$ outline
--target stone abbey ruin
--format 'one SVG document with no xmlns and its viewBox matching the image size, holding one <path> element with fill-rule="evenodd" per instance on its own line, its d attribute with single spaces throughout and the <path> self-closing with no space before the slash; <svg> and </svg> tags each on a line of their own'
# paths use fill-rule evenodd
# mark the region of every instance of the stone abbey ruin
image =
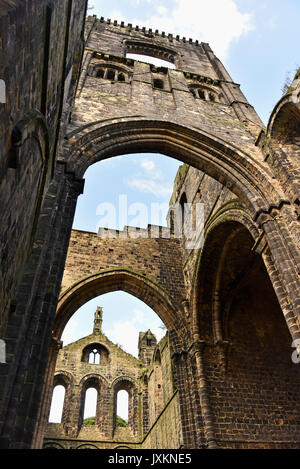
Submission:
<svg viewBox="0 0 300 469">
<path fill-rule="evenodd" d="M 86 15 L 87 0 L 0 0 L 0 211 L 0 259 L 1 348 L 0 373 L 0 447 L 4 449 L 77 448 L 146 448 L 223 449 L 300 448 L 300 372 L 296 347 L 300 345 L 299 248 L 300 73 L 273 109 L 267 128 L 208 44 L 139 26 Z M 97 234 L 72 229 L 77 199 L 84 189 L 84 174 L 92 164 L 111 157 L 142 152 L 160 153 L 181 160 L 170 204 L 204 204 L 204 231 L 201 249 L 186 249 L 185 237 L 164 236 L 164 229 L 156 226 L 157 236 L 140 235 L 99 238 Z M 61 335 L 69 319 L 84 303 L 102 294 L 121 290 L 135 296 L 154 310 L 166 326 L 167 334 L 158 344 L 152 334 L 140 335 L 140 359 L 131 357 L 109 341 L 95 322 L 93 335 L 62 348 Z M 82 424 L 82 405 L 84 393 L 91 386 L 99 392 L 95 425 L 86 429 Z M 59 383 L 66 389 L 62 422 L 54 427 L 48 423 L 53 388 Z M 129 394 L 128 428 L 116 427 L 115 393 L 124 388 Z M 176 68 L 160 67 L 127 57 L 130 52 L 168 60 Z M 89 363 L 87 357 L 93 350 L 101 356 L 100 364 Z M 172 228 L 172 212 L 168 221 Z"/>
</svg>

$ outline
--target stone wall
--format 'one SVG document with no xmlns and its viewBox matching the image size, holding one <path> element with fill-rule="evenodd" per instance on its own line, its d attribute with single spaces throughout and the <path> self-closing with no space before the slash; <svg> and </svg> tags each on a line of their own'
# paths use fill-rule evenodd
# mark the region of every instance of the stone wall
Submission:
<svg viewBox="0 0 300 469">
<path fill-rule="evenodd" d="M 65 389 L 65 395 L 61 423 L 48 423 L 44 441 L 44 448 L 54 447 L 58 445 L 64 448 L 77 448 L 83 445 L 93 445 L 98 448 L 114 448 L 120 446 L 140 449 L 151 448 L 166 448 L 175 449 L 181 447 L 182 441 L 178 393 L 174 384 L 174 371 L 172 366 L 170 342 L 167 334 L 155 347 L 149 346 L 152 351 L 151 363 L 144 362 L 125 352 L 118 346 L 114 344 L 100 331 L 96 331 L 94 326 L 94 333 L 62 348 L 58 355 L 53 386 L 63 385 Z M 83 413 L 86 391 L 90 387 L 94 387 L 98 391 L 97 406 L 94 425 L 85 425 L 83 421 Z M 117 391 L 125 389 L 129 394 L 128 427 L 117 427 L 116 420 Z M 88 353 L 93 350 L 98 350 L 100 354 L 100 363 L 96 364 L 87 362 Z M 177 423 L 170 426 L 170 421 Z"/>
<path fill-rule="evenodd" d="M 1 44 L 0 59 L 1 78 L 6 82 L 6 103 L 0 105 L 0 181 L 0 200 L 2 227 L 0 233 L 0 254 L 2 266 L 0 280 L 0 307 L 2 312 L 0 322 L 0 333 L 3 333 L 9 307 L 14 308 L 14 293 L 21 276 L 32 245 L 42 199 L 51 178 L 57 148 L 60 122 L 64 100 L 69 94 L 69 84 L 66 77 L 83 47 L 82 27 L 83 23 L 85 0 L 69 2 L 52 2 L 27 0 L 23 2 L 1 2 L 0 25 Z M 72 32 L 69 38 L 69 31 L 71 26 Z"/>
<path fill-rule="evenodd" d="M 22 370 L 21 360 L 28 360 L 31 353 L 26 352 L 26 339 L 31 335 L 28 331 L 30 320 L 25 307 L 21 307 L 22 313 L 18 312 L 18 305 L 22 300 L 27 307 L 32 296 L 27 285 L 33 286 L 37 283 L 28 277 L 29 264 L 37 274 L 38 255 L 32 256 L 32 251 L 40 217 L 41 208 L 53 179 L 55 167 L 56 153 L 59 147 L 61 125 L 68 114 L 65 104 L 71 98 L 74 90 L 71 85 L 77 82 L 83 46 L 83 34 L 86 0 L 51 1 L 41 0 L 10 1 L 2 0 L 0 4 L 0 79 L 6 83 L 6 102 L 0 104 L 0 215 L 2 221 L 0 231 L 0 257 L 1 261 L 0 284 L 0 336 L 6 338 L 7 364 L 1 364 L 0 422 L 1 432 L 5 447 L 16 427 L 16 418 L 9 404 L 13 399 L 13 385 L 16 381 L 16 374 L 28 375 L 28 362 Z M 28 394 L 24 402 L 20 395 L 25 386 L 20 386 L 16 392 L 19 397 L 15 397 L 15 401 L 22 402 L 22 411 L 15 409 L 21 419 L 21 414 L 29 404 Z M 27 425 L 32 438 L 32 421 L 25 424 L 23 419 L 23 430 Z M 54 227 L 50 216 L 47 222 Z M 34 421 L 36 410 L 31 413 Z M 23 274 L 27 268 L 26 279 Z M 40 356 L 35 352 L 37 361 Z M 24 445 L 24 441 L 18 443 Z"/>
</svg>

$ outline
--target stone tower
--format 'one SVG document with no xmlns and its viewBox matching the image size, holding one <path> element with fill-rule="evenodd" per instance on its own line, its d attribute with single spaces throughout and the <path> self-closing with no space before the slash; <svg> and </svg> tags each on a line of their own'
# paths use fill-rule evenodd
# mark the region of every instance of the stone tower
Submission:
<svg viewBox="0 0 300 469">
<path fill-rule="evenodd" d="M 146 365 L 150 364 L 153 353 L 157 344 L 157 340 L 153 333 L 149 330 L 146 332 L 140 332 L 139 335 L 139 341 L 138 345 L 139 353 L 139 359 L 142 360 L 145 365 Z"/>
<path fill-rule="evenodd" d="M 94 323 L 93 334 L 96 335 L 101 333 L 102 331 L 103 314 L 103 310 L 102 307 L 98 307 L 94 315 Z"/>
</svg>

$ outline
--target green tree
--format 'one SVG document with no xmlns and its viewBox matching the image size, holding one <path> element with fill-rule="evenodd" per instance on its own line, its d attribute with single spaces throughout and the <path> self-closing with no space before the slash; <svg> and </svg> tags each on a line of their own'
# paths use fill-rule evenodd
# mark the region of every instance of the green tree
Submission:
<svg viewBox="0 0 300 469">
<path fill-rule="evenodd" d="M 119 416 L 117 416 L 116 422 L 116 426 L 119 427 L 128 427 L 128 422 L 127 422 Z"/>
<path fill-rule="evenodd" d="M 96 417 L 90 417 L 85 419 L 84 418 L 83 425 L 95 425 L 96 421 Z"/>
</svg>

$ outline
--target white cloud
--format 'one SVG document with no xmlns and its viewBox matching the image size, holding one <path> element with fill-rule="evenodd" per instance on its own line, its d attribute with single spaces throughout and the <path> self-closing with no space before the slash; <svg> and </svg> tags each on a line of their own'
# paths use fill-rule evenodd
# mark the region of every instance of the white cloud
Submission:
<svg viewBox="0 0 300 469">
<path fill-rule="evenodd" d="M 149 327 L 156 337 L 158 341 L 165 335 L 165 331 L 160 328 L 161 322 L 159 318 L 155 320 L 151 319 L 149 322 L 145 316 L 144 311 L 135 308 L 133 319 L 126 321 L 115 321 L 112 326 L 111 329 L 106 331 L 105 333 L 113 343 L 121 345 L 124 351 L 136 357 L 138 356 L 138 340 L 140 331 L 146 331 Z"/>
<path fill-rule="evenodd" d="M 142 168 L 146 170 L 147 171 L 153 171 L 155 168 L 155 163 L 152 161 L 145 158 L 141 163 Z"/>
<path fill-rule="evenodd" d="M 147 159 L 149 158 L 143 157 L 141 163 L 141 167 L 151 179 L 156 180 L 163 180 L 163 175 L 161 171 L 162 170 L 159 170 L 153 160 Z"/>
<path fill-rule="evenodd" d="M 141 310 L 136 310 L 138 309 L 134 310 L 135 316 L 135 321 L 139 323 L 142 323 L 144 319 L 144 312 Z"/>
<path fill-rule="evenodd" d="M 162 4 L 156 9 L 156 13 L 147 20 L 142 23 L 145 26 L 158 29 L 167 33 L 180 34 L 178 35 L 209 43 L 216 54 L 222 60 L 226 59 L 231 43 L 246 34 L 254 28 L 252 14 L 250 13 L 241 13 L 238 9 L 236 2 L 233 0 L 211 0 L 207 2 L 206 0 L 173 0 L 174 7 L 167 10 Z M 140 24 L 140 20 L 136 19 L 132 23 Z"/>
<path fill-rule="evenodd" d="M 167 187 L 163 184 L 154 180 L 150 179 L 136 178 L 135 177 L 130 179 L 127 183 L 131 188 L 136 189 L 144 193 L 148 193 L 153 195 L 159 198 L 165 198 L 163 199 L 170 197 L 172 193 L 172 187 Z"/>
<path fill-rule="evenodd" d="M 164 181 L 164 177 L 162 171 L 158 169 L 154 161 L 145 157 L 139 162 L 139 163 L 143 173 L 138 173 L 126 181 L 126 184 L 132 188 L 144 193 L 152 194 L 158 198 L 168 199 L 171 195 L 173 190 L 172 187 L 167 185 Z"/>
</svg>

